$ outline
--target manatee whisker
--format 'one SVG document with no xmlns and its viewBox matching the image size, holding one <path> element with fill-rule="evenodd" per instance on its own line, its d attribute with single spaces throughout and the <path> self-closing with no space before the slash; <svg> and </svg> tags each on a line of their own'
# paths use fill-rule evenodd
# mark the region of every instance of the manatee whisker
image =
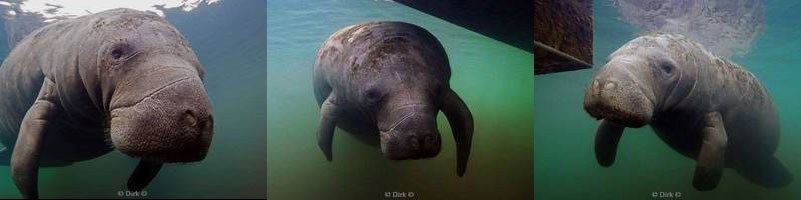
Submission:
<svg viewBox="0 0 801 200">
<path fill-rule="evenodd" d="M 408 119 L 415 114 L 416 111 L 415 111 L 408 113 L 404 115 L 401 119 L 392 124 L 391 127 L 387 132 L 387 133 L 391 133 L 396 127 L 404 122 Z"/>
</svg>

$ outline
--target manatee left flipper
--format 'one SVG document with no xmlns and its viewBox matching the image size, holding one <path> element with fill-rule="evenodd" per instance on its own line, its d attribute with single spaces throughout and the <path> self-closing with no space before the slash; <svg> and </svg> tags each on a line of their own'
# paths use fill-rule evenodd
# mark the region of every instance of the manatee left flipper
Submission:
<svg viewBox="0 0 801 200">
<path fill-rule="evenodd" d="M 442 101 L 442 110 L 449 122 L 457 148 L 457 174 L 460 178 L 464 175 L 471 150 L 472 137 L 474 130 L 474 124 L 472 115 L 465 103 L 462 100 L 453 90 L 448 90 Z"/>
<path fill-rule="evenodd" d="M 146 187 L 153 179 L 158 173 L 163 165 L 163 162 L 151 161 L 143 159 L 140 161 L 132 174 L 129 178 L 127 184 L 129 191 L 140 191 Z"/>
<path fill-rule="evenodd" d="M 28 110 L 23 119 L 11 159 L 11 167 L 12 177 L 16 185 L 24 198 L 38 198 L 38 172 L 40 159 L 40 155 L 45 135 L 50 127 L 50 121 L 57 115 L 58 111 L 56 104 L 51 101 L 55 96 L 54 85 L 50 80 L 46 79 L 42 87 L 36 100 Z"/>
<path fill-rule="evenodd" d="M 705 126 L 702 131 L 702 142 L 700 151 L 698 155 L 696 167 L 693 182 L 694 188 L 700 191 L 706 191 L 714 189 L 718 184 L 721 178 L 723 171 L 725 154 L 727 143 L 727 135 L 723 123 L 722 115 L 718 112 L 713 112 L 705 116 Z"/>
<path fill-rule="evenodd" d="M 619 141 L 622 136 L 625 127 L 617 123 L 604 119 L 602 119 L 600 124 L 596 132 L 595 143 L 595 152 L 597 161 L 600 165 L 604 167 L 608 167 L 612 165 L 615 159 L 616 155 L 617 148 Z"/>
</svg>

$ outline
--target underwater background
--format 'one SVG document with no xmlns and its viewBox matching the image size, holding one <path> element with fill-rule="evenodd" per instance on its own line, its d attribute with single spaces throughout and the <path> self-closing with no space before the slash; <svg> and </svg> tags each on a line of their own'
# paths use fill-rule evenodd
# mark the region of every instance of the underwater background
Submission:
<svg viewBox="0 0 801 200">
<path fill-rule="evenodd" d="M 492 39 L 394 2 L 388 1 L 340 0 L 267 0 L 267 82 L 267 133 L 267 199 L 384 199 L 386 192 L 413 193 L 415 199 L 533 199 L 533 125 L 534 97 L 532 88 L 533 80 L 533 54 Z M 379 148 L 361 142 L 347 132 L 336 129 L 333 146 L 333 162 L 328 162 L 317 146 L 317 130 L 319 119 L 319 107 L 313 95 L 312 73 L 318 49 L 331 34 L 348 25 L 381 20 L 402 21 L 418 25 L 428 30 L 442 43 L 449 58 L 452 71 L 451 86 L 467 104 L 473 115 L 475 124 L 471 154 L 464 177 L 460 178 L 456 175 L 456 150 L 450 128 L 443 114 L 439 114 L 438 123 L 442 141 L 442 151 L 435 157 L 423 160 L 392 161 L 384 157 Z"/>
<path fill-rule="evenodd" d="M 795 179 L 789 186 L 776 189 L 769 189 L 750 183 L 731 169 L 725 169 L 720 183 L 716 189 L 706 192 L 696 191 L 692 186 L 692 179 L 696 162 L 679 154 L 666 145 L 648 126 L 637 129 L 627 127 L 619 144 L 615 163 L 609 168 L 602 167 L 597 163 L 594 153 L 594 137 L 598 122 L 583 110 L 583 98 L 586 86 L 596 71 L 605 64 L 607 56 L 628 41 L 638 36 L 642 31 L 622 21 L 615 8 L 607 0 L 596 0 L 593 5 L 594 19 L 594 65 L 592 69 L 535 76 L 534 81 L 534 170 L 534 195 L 536 199 L 650 199 L 654 192 L 680 194 L 682 199 L 801 199 L 801 125 L 801 81 L 798 77 L 801 72 L 799 67 L 801 47 L 801 2 L 790 0 L 768 0 L 765 6 L 765 32 L 744 56 L 731 56 L 731 60 L 745 67 L 757 77 L 769 91 L 778 107 L 781 126 L 781 140 L 775 155 L 794 175 Z"/>
<path fill-rule="evenodd" d="M 266 126 L 266 79 L 266 17 L 264 1 L 234 1 L 228 0 L 209 5 L 203 4 L 188 13 L 179 9 L 165 10 L 165 18 L 185 36 L 206 71 L 204 82 L 211 103 L 215 121 L 213 138 L 207 157 L 203 161 L 185 164 L 166 164 L 152 182 L 145 189 L 148 198 L 264 198 L 266 194 Z M 39 173 L 39 190 L 41 198 L 119 198 L 118 191 L 125 191 L 128 178 L 139 161 L 117 151 L 92 160 L 75 163 L 70 166 L 55 168 L 40 168 Z M 11 178 L 9 166 L 0 166 L 0 198 L 17 198 L 21 197 Z M 0 39 L 0 58 L 4 58 L 10 52 L 6 39 Z M 0 30 L 0 38 L 6 38 L 5 32 Z"/>
</svg>

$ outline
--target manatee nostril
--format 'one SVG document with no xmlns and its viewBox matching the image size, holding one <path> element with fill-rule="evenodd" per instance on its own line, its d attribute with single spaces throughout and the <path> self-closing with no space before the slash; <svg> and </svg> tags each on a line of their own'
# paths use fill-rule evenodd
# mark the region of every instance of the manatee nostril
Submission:
<svg viewBox="0 0 801 200">
<path fill-rule="evenodd" d="M 606 90 L 610 90 L 615 88 L 616 86 L 615 82 L 611 81 L 607 81 L 606 85 L 605 83 L 603 89 Z"/>
<path fill-rule="evenodd" d="M 433 136 L 429 135 L 427 135 L 423 141 L 422 140 L 423 144 L 427 147 L 425 148 L 431 148 L 431 144 L 432 145 L 435 143 L 434 138 Z"/>
<path fill-rule="evenodd" d="M 184 114 L 184 116 L 188 124 L 192 127 L 196 127 L 198 123 L 198 121 L 195 115 L 191 110 L 187 110 Z"/>
<path fill-rule="evenodd" d="M 414 135 L 411 135 L 409 139 L 409 145 L 410 145 L 412 150 L 416 151 L 416 150 L 420 149 L 420 145 L 418 137 Z"/>
</svg>

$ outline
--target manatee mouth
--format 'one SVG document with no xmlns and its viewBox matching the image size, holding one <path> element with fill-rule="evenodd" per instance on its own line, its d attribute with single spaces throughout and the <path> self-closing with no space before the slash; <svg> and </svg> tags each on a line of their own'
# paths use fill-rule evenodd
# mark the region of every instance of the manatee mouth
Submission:
<svg viewBox="0 0 801 200">
<path fill-rule="evenodd" d="M 617 122 L 618 123 L 627 127 L 637 128 L 641 127 L 650 123 L 652 117 L 650 112 L 646 111 L 633 111 L 618 107 L 607 104 L 596 104 L 584 108 L 590 115 L 598 120 L 605 119 Z"/>
</svg>

